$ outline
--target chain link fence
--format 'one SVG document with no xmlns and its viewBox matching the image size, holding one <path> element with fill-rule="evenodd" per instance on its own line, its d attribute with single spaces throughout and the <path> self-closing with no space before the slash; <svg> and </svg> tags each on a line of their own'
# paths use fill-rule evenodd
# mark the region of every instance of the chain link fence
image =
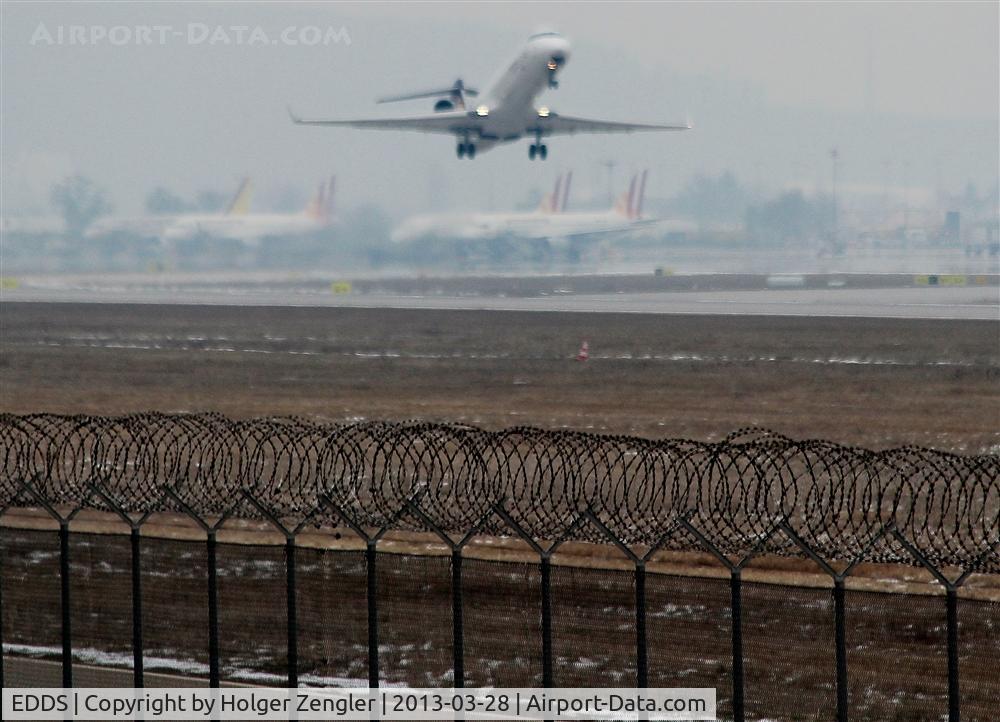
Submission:
<svg viewBox="0 0 1000 722">
<path fill-rule="evenodd" d="M 1000 684 L 986 662 L 997 655 L 1000 603 L 960 593 L 972 575 L 1000 573 L 1000 457 L 955 455 L 912 446 L 877 452 L 818 440 L 799 441 L 758 429 L 737 431 L 719 443 L 647 439 L 523 428 L 489 431 L 458 425 L 415 423 L 324 424 L 296 418 L 233 420 L 217 415 L 144 414 L 121 417 L 0 415 L 0 509 L 43 508 L 59 531 L 4 527 L 3 640 L 8 654 L 60 653 L 64 686 L 72 686 L 74 659 L 130 667 L 137 687 L 148 665 L 205 675 L 213 686 L 226 679 L 295 685 L 404 683 L 419 686 L 713 686 L 719 690 L 720 711 L 732 719 L 868 719 L 987 718 L 1000 702 Z M 940 595 L 867 591 L 850 583 L 860 564 L 920 566 L 939 584 Z M 828 581 L 824 588 L 745 581 L 744 572 L 764 557 L 808 559 Z M 724 573 L 721 578 L 661 573 L 655 562 L 670 553 L 710 553 Z M 150 518 L 181 514 L 201 531 L 202 542 L 149 537 Z M 220 543 L 219 533 L 250 522 L 268 524 L 285 545 Z M 619 561 L 594 568 L 560 562 L 560 551 L 580 542 L 599 544 Z M 469 550 L 498 537 L 518 539 L 530 557 L 488 559 Z M 118 522 L 123 535 L 70 532 L 80 512 L 101 512 Z M 435 553 L 400 553 L 385 542 L 399 532 L 437 540 Z M 303 546 L 302 536 L 319 528 L 355 538 L 355 548 Z"/>
</svg>

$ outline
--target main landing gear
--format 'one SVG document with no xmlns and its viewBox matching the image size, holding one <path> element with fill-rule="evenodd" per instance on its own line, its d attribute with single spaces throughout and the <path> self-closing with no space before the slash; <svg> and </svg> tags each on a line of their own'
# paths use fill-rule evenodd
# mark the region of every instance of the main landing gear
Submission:
<svg viewBox="0 0 1000 722">
<path fill-rule="evenodd" d="M 468 157 L 469 159 L 473 159 L 475 157 L 476 149 L 475 145 L 469 142 L 462 142 L 457 145 L 456 151 L 458 158 Z"/>
<path fill-rule="evenodd" d="M 529 159 L 533 160 L 537 157 L 542 160 L 545 160 L 547 156 L 547 148 L 546 144 L 536 143 L 529 146 Z"/>
</svg>

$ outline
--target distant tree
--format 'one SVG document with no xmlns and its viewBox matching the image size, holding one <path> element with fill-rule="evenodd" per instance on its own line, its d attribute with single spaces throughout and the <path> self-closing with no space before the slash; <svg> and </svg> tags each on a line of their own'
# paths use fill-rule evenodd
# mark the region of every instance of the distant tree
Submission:
<svg viewBox="0 0 1000 722">
<path fill-rule="evenodd" d="M 743 218 L 748 204 L 748 194 L 731 172 L 727 171 L 715 177 L 699 174 L 691 178 L 676 198 L 676 209 L 690 216 L 701 223 L 712 222 L 731 222 Z"/>
<path fill-rule="evenodd" d="M 221 211 L 225 208 L 227 201 L 227 197 L 223 194 L 219 192 L 210 190 L 202 190 L 197 193 L 195 200 L 195 205 L 198 210 L 207 213 L 212 213 Z"/>
<path fill-rule="evenodd" d="M 371 204 L 366 204 L 351 210 L 344 215 L 343 228 L 348 239 L 352 244 L 358 247 L 375 246 L 386 243 L 389 237 L 392 223 L 390 218 L 380 206 Z"/>
<path fill-rule="evenodd" d="M 540 204 L 544 194 L 538 187 L 529 187 L 525 192 L 521 200 L 515 204 L 515 211 L 530 211 L 536 209 Z"/>
<path fill-rule="evenodd" d="M 977 205 L 979 201 L 979 197 L 976 185 L 970 179 L 966 184 L 963 195 L 963 201 L 966 205 L 973 206 Z"/>
<path fill-rule="evenodd" d="M 61 215 L 70 234 L 79 235 L 97 218 L 110 212 L 112 207 L 105 194 L 93 181 L 82 175 L 78 174 L 67 178 L 52 187 L 50 195 L 51 201 Z"/>
<path fill-rule="evenodd" d="M 191 206 L 181 198 L 172 192 L 162 186 L 158 186 L 151 191 L 146 198 L 145 207 L 147 212 L 154 215 L 166 215 L 182 213 L 191 210 Z"/>
<path fill-rule="evenodd" d="M 302 211 L 306 204 L 308 199 L 301 188 L 291 185 L 282 185 L 268 191 L 261 199 L 262 205 L 278 213 L 294 213 Z M 318 191 L 312 190 L 312 195 Z"/>
<path fill-rule="evenodd" d="M 796 241 L 821 237 L 827 229 L 832 215 L 832 201 L 826 197 L 806 198 L 799 189 L 781 195 L 769 201 L 748 208 L 746 212 L 746 225 L 748 233 L 761 242 L 775 242 Z"/>
</svg>

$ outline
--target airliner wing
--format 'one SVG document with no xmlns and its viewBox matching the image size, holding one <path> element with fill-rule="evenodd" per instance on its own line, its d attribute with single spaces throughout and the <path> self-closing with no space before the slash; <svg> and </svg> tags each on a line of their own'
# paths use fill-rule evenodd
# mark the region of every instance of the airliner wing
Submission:
<svg viewBox="0 0 1000 722">
<path fill-rule="evenodd" d="M 581 133 L 606 133 L 667 130 L 675 131 L 691 129 L 691 124 L 677 125 L 629 123 L 614 121 L 606 121 L 581 118 L 552 113 L 546 117 L 539 117 L 534 125 L 527 129 L 529 133 L 536 133 L 540 131 L 543 136 L 553 135 Z"/>
<path fill-rule="evenodd" d="M 465 111 L 433 113 L 433 115 L 375 119 L 306 119 L 298 117 L 289 110 L 292 121 L 296 124 L 335 127 L 351 127 L 367 129 L 396 130 L 406 130 L 433 133 L 454 134 L 473 129 L 477 126 L 475 120 Z"/>
<path fill-rule="evenodd" d="M 583 228 L 559 232 L 557 235 L 563 238 L 576 239 L 626 233 L 641 227 L 646 227 L 657 224 L 660 221 L 653 219 L 642 219 L 616 225 L 610 225 L 597 228 Z M 553 235 L 549 234 L 546 237 Z"/>
</svg>

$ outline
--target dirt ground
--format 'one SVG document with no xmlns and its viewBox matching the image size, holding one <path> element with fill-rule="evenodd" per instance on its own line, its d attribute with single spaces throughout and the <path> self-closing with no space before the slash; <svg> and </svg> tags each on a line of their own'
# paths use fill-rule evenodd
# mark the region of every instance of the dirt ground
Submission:
<svg viewBox="0 0 1000 722">
<path fill-rule="evenodd" d="M 749 425 L 765 426 L 794 437 L 821 437 L 878 448 L 913 443 L 968 454 L 996 449 L 1000 440 L 1000 325 L 992 322 L 830 318 L 589 314 L 310 308 L 7 303 L 0 305 L 0 411 L 114 414 L 145 410 L 178 411 L 215 410 L 234 416 L 299 414 L 326 419 L 420 419 L 458 421 L 491 427 L 523 425 L 710 440 Z M 583 340 L 589 341 L 590 360 L 574 360 Z"/>
<path fill-rule="evenodd" d="M 1000 450 L 1000 324 L 985 322 L 726 316 L 664 316 L 342 309 L 0 303 L 0 411 L 113 414 L 137 411 L 218 411 L 237 417 L 294 413 L 327 419 L 432 419 L 499 427 L 526 424 L 653 436 L 716 439 L 740 427 L 759 424 L 795 437 L 821 437 L 873 447 L 915 443 L 966 453 Z M 851 718 L 913 720 L 941 718 L 947 708 L 943 597 L 917 591 L 927 580 L 896 568 L 870 571 L 847 591 Z M 759 560 L 744 581 L 743 619 L 748 719 L 829 719 L 834 704 L 833 611 L 829 584 L 806 584 L 802 560 Z M 717 687 L 722 718 L 731 714 L 730 591 L 725 575 L 704 573 L 711 560 L 693 557 L 666 562 L 646 580 L 651 683 Z M 556 683 L 594 686 L 628 683 L 635 675 L 632 572 L 578 560 L 553 571 L 553 637 Z M 378 558 L 379 657 L 384 680 L 435 687 L 451 680 L 450 558 L 413 549 L 411 540 Z M 469 684 L 531 685 L 541 680 L 538 565 L 516 558 L 471 557 L 464 562 L 465 664 Z M 357 683 L 367 676 L 366 566 L 361 548 L 300 547 L 299 656 L 301 678 L 310 684 Z M 220 547 L 220 628 L 224 680 L 280 683 L 285 666 L 283 556 L 275 542 L 224 540 Z M 143 540 L 143 601 L 148 665 L 199 676 L 207 673 L 204 542 L 177 538 Z M 79 660 L 126 668 L 129 663 L 128 536 L 99 537 L 80 527 L 72 537 L 74 645 Z M 6 653 L 51 658 L 60 651 L 57 536 L 51 531 L 3 527 Z M 986 588 L 960 600 L 963 716 L 989 720 L 999 697 L 993 672 L 997 602 Z M 907 580 L 912 594 L 886 594 L 865 584 L 883 576 Z M 589 342 L 590 360 L 575 360 L 583 339 Z"/>
</svg>

